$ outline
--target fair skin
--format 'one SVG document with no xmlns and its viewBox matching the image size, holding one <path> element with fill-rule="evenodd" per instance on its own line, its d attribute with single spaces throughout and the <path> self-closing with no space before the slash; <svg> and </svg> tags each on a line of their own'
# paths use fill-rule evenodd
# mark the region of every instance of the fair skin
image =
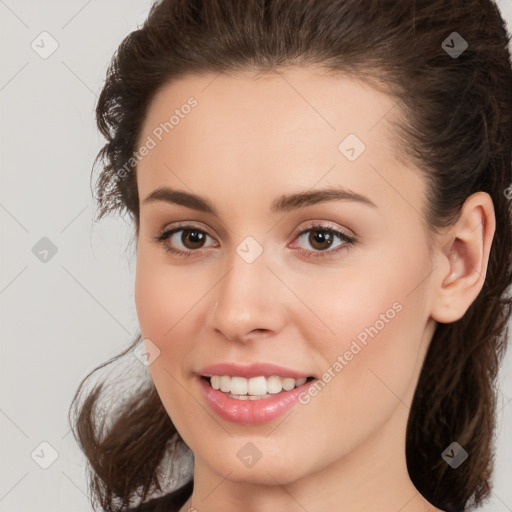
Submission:
<svg viewBox="0 0 512 512">
<path fill-rule="evenodd" d="M 423 361 L 437 323 L 459 320 L 478 294 L 484 281 L 495 222 L 491 199 L 484 193 L 473 194 L 466 202 L 457 223 L 437 235 L 432 246 L 423 217 L 426 184 L 418 169 L 395 158 L 389 121 L 394 100 L 357 80 L 330 76 L 312 68 L 287 68 L 255 78 L 251 75 L 191 75 L 166 85 L 151 101 L 139 138 L 140 144 L 192 95 L 199 103 L 138 163 L 137 180 L 140 201 L 135 298 L 142 335 L 159 348 L 160 354 L 148 368 L 165 409 L 195 457 L 192 505 L 199 512 L 318 512 L 328 510 L 354 512 L 418 512 L 438 510 L 420 495 L 408 475 L 405 454 L 406 423 Z M 402 307 L 307 405 L 297 403 L 287 415 L 260 425 L 237 424 L 219 417 L 210 409 L 201 392 L 197 372 L 206 365 L 222 362 L 271 362 L 320 378 L 361 333 L 397 303 Z M 271 203 L 280 196 L 339 185 L 369 199 L 373 205 L 348 199 L 322 202 L 285 212 L 271 212 Z M 214 204 L 219 216 L 163 201 L 143 202 L 150 193 L 162 186 L 199 195 Z M 172 254 L 152 239 L 165 229 L 190 222 L 204 234 L 203 244 L 179 231 L 166 240 L 167 245 L 193 254 L 189 259 Z M 352 245 L 335 235 L 331 245 L 317 242 L 319 230 L 297 236 L 315 222 L 357 237 Z M 352 132 L 367 146 L 357 159 L 350 162 L 337 147 Z M 237 248 L 249 235 L 259 243 L 263 252 L 250 264 L 237 253 Z M 262 455 L 252 468 L 242 464 L 236 453 L 250 441 Z"/>
</svg>

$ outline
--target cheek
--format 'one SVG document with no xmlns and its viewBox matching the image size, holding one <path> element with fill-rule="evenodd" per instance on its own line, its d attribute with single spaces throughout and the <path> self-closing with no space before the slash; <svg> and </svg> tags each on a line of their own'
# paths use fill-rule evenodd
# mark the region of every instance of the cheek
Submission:
<svg viewBox="0 0 512 512">
<path fill-rule="evenodd" d="M 143 337 L 153 339 L 157 344 L 170 337 L 178 324 L 198 301 L 198 289 L 196 283 L 192 284 L 186 267 L 173 266 L 160 263 L 161 255 L 144 248 L 138 252 L 135 285 L 135 304 L 140 327 Z"/>
<path fill-rule="evenodd" d="M 187 432 L 187 426 L 183 424 L 183 418 L 193 418 L 197 412 L 195 407 L 190 407 L 190 396 L 183 391 L 183 380 L 182 365 L 189 351 L 187 343 L 179 343 L 179 340 L 187 340 L 191 337 L 184 332 L 187 321 L 187 313 L 197 301 L 197 297 L 192 297 L 194 288 L 186 284 L 183 270 L 157 265 L 142 252 L 138 254 L 135 284 L 135 301 L 140 330 L 144 339 L 148 339 L 158 347 L 160 354 L 149 367 L 153 382 L 167 413 L 180 432 Z M 182 414 L 185 409 L 189 411 L 187 415 Z"/>
<path fill-rule="evenodd" d="M 135 304 L 142 337 L 148 339 L 158 347 L 160 354 L 149 367 L 155 385 L 169 414 L 174 417 L 173 411 L 178 407 L 189 404 L 190 397 L 186 394 L 182 396 L 182 387 L 179 383 L 184 381 L 189 375 L 185 373 L 197 352 L 192 348 L 195 343 L 195 331 L 191 333 L 191 327 L 198 324 L 194 323 L 195 314 L 209 288 L 207 279 L 195 279 L 192 283 L 190 274 L 185 266 L 171 266 L 159 262 L 160 255 L 142 247 L 138 253 L 135 283 Z M 204 287 L 198 285 L 204 282 Z"/>
<path fill-rule="evenodd" d="M 309 340 L 315 340 L 315 351 L 322 354 L 322 361 L 325 380 L 336 381 L 332 389 L 337 388 L 337 394 L 332 399 L 345 403 L 349 398 L 340 392 L 349 390 L 359 397 L 362 404 L 381 400 L 387 396 L 396 401 L 395 393 L 400 396 L 404 393 L 415 376 L 421 361 L 420 347 L 428 316 L 427 302 L 425 296 L 429 264 L 423 244 L 415 252 L 405 251 L 400 255 L 381 251 L 378 258 L 361 266 L 365 270 L 348 273 L 344 280 L 317 276 L 315 290 L 307 289 L 306 281 L 294 289 L 307 298 L 306 303 L 321 321 L 314 319 L 305 335 Z M 310 283 L 315 276 L 307 276 Z"/>
</svg>

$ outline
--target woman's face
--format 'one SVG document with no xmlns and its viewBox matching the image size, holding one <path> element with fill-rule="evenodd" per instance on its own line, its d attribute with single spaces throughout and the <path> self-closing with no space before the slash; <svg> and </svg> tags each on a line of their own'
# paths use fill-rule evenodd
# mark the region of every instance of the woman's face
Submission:
<svg viewBox="0 0 512 512">
<path fill-rule="evenodd" d="M 215 473 L 237 482 L 289 483 L 334 465 L 366 465 L 366 475 L 392 468 L 395 461 L 404 462 L 406 422 L 418 377 L 435 325 L 430 313 L 434 298 L 428 233 L 422 218 L 426 188 L 418 170 L 396 159 L 389 119 L 398 109 L 391 98 L 361 82 L 316 72 L 311 68 L 289 68 L 257 77 L 216 75 L 189 76 L 164 87 L 150 105 L 138 142 L 144 156 L 136 170 L 141 214 L 137 245 L 136 304 L 141 331 L 149 352 L 157 356 L 149 367 L 154 384 L 173 423 L 195 455 L 196 471 Z M 215 388 L 220 385 L 236 394 L 247 393 L 246 382 L 250 393 L 267 393 L 270 398 L 236 399 Z M 275 392 L 279 387 L 300 384 L 296 391 Z M 182 193 L 152 195 L 155 190 L 165 188 Z M 205 210 L 192 196 L 200 196 L 214 212 Z M 168 230 L 176 231 L 158 243 L 157 237 Z M 207 375 L 225 376 L 210 385 Z M 288 379 L 292 377 L 314 377 L 306 382 Z M 289 378 L 285 381 L 267 378 L 273 375 Z M 206 367 L 218 364 L 229 366 L 210 370 Z M 333 188 L 331 196 L 318 193 Z"/>
</svg>

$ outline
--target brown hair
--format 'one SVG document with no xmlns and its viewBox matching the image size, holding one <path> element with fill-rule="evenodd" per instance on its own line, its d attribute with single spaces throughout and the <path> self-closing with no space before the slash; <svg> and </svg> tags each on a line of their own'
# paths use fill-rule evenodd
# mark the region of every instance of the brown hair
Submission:
<svg viewBox="0 0 512 512">
<path fill-rule="evenodd" d="M 287 65 L 322 65 L 325 69 L 368 81 L 399 101 L 401 118 L 395 125 L 400 155 L 420 168 L 430 186 L 425 217 L 433 233 L 455 220 L 466 198 L 477 191 L 487 192 L 493 200 L 497 222 L 484 288 L 459 322 L 438 324 L 423 365 L 407 425 L 406 455 L 410 477 L 417 489 L 432 504 L 447 511 L 458 511 L 482 504 L 490 493 L 496 416 L 495 380 L 505 349 L 512 300 L 506 291 L 512 282 L 512 210 L 509 191 L 512 181 L 512 68 L 508 45 L 510 37 L 494 0 L 216 0 L 164 0 L 153 6 L 145 23 L 123 40 L 110 64 L 96 110 L 98 127 L 107 141 L 94 162 L 103 162 L 95 190 L 100 209 L 98 219 L 113 212 L 128 212 L 138 229 L 139 203 L 133 155 L 148 106 L 161 86 L 190 73 L 274 70 Z M 117 511 L 136 497 L 146 501 L 151 489 L 162 490 L 160 479 L 163 470 L 174 472 L 179 466 L 178 448 L 184 445 L 147 374 L 141 376 L 139 387 L 121 391 L 121 380 L 109 379 L 113 396 L 123 400 L 114 411 L 102 412 L 100 397 L 107 395 L 104 381 L 82 398 L 82 387 L 93 373 L 130 353 L 141 340 L 140 333 L 126 350 L 89 373 L 79 386 L 70 409 L 75 423 L 73 432 L 88 461 L 93 495 L 105 511 Z M 469 458 L 454 471 L 440 455 L 455 440 L 469 453 Z M 441 44 L 456 32 L 469 44 L 460 56 L 450 55 Z"/>
</svg>

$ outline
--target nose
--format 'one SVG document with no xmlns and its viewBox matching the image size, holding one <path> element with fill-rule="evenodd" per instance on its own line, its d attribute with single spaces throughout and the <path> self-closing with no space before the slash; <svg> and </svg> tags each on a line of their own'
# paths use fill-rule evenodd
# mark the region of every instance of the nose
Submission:
<svg viewBox="0 0 512 512">
<path fill-rule="evenodd" d="M 211 304 L 208 321 L 209 327 L 228 340 L 246 343 L 252 339 L 271 336 L 279 332 L 285 321 L 286 309 L 285 304 L 284 285 L 269 267 L 263 253 L 255 261 L 248 263 L 236 253 L 230 261 L 231 265 L 212 292 Z"/>
</svg>

